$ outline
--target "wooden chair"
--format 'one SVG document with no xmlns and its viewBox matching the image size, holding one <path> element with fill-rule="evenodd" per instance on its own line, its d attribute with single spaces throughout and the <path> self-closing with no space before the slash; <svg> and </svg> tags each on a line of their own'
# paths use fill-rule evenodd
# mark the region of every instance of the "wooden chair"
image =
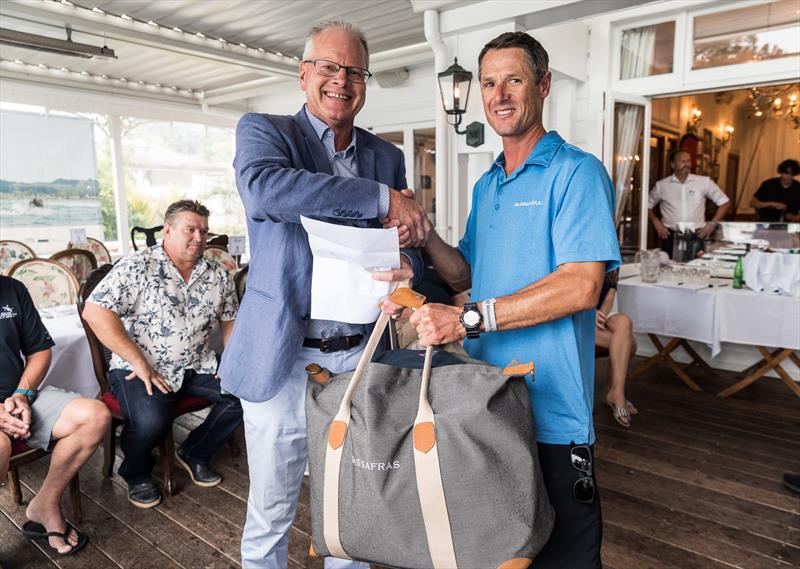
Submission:
<svg viewBox="0 0 800 569">
<path fill-rule="evenodd" d="M 77 306 L 92 355 L 94 372 L 100 387 L 100 398 L 110 410 L 112 417 L 111 427 L 107 432 L 103 442 L 104 454 L 103 475 L 107 478 L 112 478 L 116 444 L 115 432 L 124 422 L 121 407 L 115 396 L 111 393 L 108 381 L 109 364 L 111 357 L 111 352 L 97 337 L 81 315 L 86 301 L 96 286 L 112 268 L 109 263 L 94 270 L 79 291 Z M 165 491 L 168 496 L 174 495 L 176 489 L 173 478 L 174 470 L 174 441 L 171 428 L 159 446 L 161 456 Z M 175 417 L 211 406 L 211 402 L 202 398 L 191 396 L 183 396 L 178 401 Z"/>
<path fill-rule="evenodd" d="M 238 271 L 238 265 L 235 259 L 225 250 L 214 247 L 207 247 L 203 253 L 204 257 L 221 265 L 233 275 Z"/>
<path fill-rule="evenodd" d="M 7 240 L 0 240 L 0 275 L 7 275 L 11 267 L 22 260 L 36 258 L 34 251 L 27 245 L 19 241 Z"/>
<path fill-rule="evenodd" d="M 145 235 L 146 246 L 149 247 L 156 245 L 157 243 L 156 233 L 163 231 L 163 224 L 149 228 L 145 228 L 138 226 L 131 228 L 131 238 L 133 249 L 138 251 L 138 247 L 136 241 L 136 233 L 141 233 Z"/>
<path fill-rule="evenodd" d="M 77 299 L 80 286 L 78 280 L 69 268 L 57 261 L 46 259 L 35 258 L 21 261 L 12 266 L 8 275 L 23 282 L 31 295 L 35 306 L 39 309 L 54 306 L 73 304 Z"/>
<path fill-rule="evenodd" d="M 234 277 L 234 282 L 237 295 L 239 301 L 241 302 L 246 290 L 246 286 L 248 273 L 249 269 L 249 264 L 246 264 L 237 271 Z"/>
<path fill-rule="evenodd" d="M 12 447 L 8 473 L 8 485 L 11 492 L 14 503 L 18 505 L 22 505 L 22 490 L 19 477 L 19 468 L 24 465 L 35 461 L 48 455 L 48 451 L 28 447 L 23 441 L 12 441 Z M 78 524 L 82 521 L 82 511 L 79 482 L 78 473 L 69 481 L 69 488 L 70 500 L 73 512 L 73 523 Z"/>
<path fill-rule="evenodd" d="M 50 256 L 50 260 L 57 261 L 61 263 L 71 270 L 81 284 L 85 281 L 91 272 L 97 268 L 97 261 L 93 253 L 85 249 L 71 248 L 57 252 Z"/>
<path fill-rule="evenodd" d="M 77 248 L 75 249 L 84 249 L 91 252 L 94 256 L 96 260 L 95 268 L 100 265 L 108 263 L 112 263 L 111 255 L 110 254 L 104 243 L 97 239 L 89 237 L 85 243 L 68 243 L 67 249 Z"/>
</svg>

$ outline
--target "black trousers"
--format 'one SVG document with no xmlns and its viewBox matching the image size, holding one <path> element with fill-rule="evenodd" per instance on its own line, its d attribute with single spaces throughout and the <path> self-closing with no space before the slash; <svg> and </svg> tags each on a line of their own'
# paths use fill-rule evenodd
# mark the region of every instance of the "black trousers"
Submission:
<svg viewBox="0 0 800 569">
<path fill-rule="evenodd" d="M 538 443 L 538 453 L 546 487 L 550 501 L 555 511 L 555 524 L 550 538 L 534 561 L 534 569 L 601 569 L 602 518 L 594 465 L 594 446 L 590 446 L 592 457 L 592 475 L 595 480 L 595 497 L 592 503 L 582 503 L 575 500 L 573 494 L 573 485 L 583 475 L 570 464 L 570 445 L 555 445 Z"/>
</svg>

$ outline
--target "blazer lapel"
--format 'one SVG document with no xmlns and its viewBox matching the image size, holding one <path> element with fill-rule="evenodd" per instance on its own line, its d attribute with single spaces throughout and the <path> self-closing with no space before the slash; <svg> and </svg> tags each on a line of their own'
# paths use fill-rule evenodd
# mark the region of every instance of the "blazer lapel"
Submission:
<svg viewBox="0 0 800 569">
<path fill-rule="evenodd" d="M 357 157 L 359 172 L 359 177 L 372 180 L 376 180 L 375 173 L 376 169 L 375 164 L 375 153 L 369 144 L 369 138 L 356 130 Z"/>
<path fill-rule="evenodd" d="M 315 171 L 322 173 L 333 174 L 330 162 L 327 157 L 327 153 L 321 141 L 318 137 L 306 114 L 305 105 L 294 117 L 295 122 L 300 126 L 303 135 L 306 141 L 307 147 L 315 166 Z"/>
</svg>

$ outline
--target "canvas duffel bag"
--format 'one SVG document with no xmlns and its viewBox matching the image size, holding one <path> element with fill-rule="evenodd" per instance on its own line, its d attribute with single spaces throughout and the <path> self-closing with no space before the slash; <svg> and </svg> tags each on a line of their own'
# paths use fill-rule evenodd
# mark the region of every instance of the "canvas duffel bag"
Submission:
<svg viewBox="0 0 800 569">
<path fill-rule="evenodd" d="M 370 361 L 389 318 L 382 312 L 355 371 L 331 376 L 323 369 L 310 366 L 306 405 L 311 496 L 312 551 L 317 555 L 354 559 L 401 568 L 523 569 L 529 566 L 549 537 L 553 523 L 553 511 L 542 482 L 529 394 L 523 375 L 533 371 L 533 364 L 523 364 L 505 375 L 501 369 L 486 363 L 429 348 L 425 351 L 401 350 L 387 352 L 377 362 Z"/>
</svg>

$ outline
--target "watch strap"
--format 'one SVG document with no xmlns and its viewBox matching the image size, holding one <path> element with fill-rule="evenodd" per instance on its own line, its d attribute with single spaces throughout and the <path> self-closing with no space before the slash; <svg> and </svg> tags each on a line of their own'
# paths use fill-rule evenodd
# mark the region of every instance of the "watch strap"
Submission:
<svg viewBox="0 0 800 569">
<path fill-rule="evenodd" d="M 463 309 L 460 320 L 466 331 L 467 338 L 472 339 L 478 338 L 480 335 L 480 325 L 483 320 L 480 310 L 478 308 L 477 303 L 465 303 Z M 472 326 L 466 324 L 464 317 L 467 312 L 475 312 L 478 316 L 478 322 Z"/>
</svg>

